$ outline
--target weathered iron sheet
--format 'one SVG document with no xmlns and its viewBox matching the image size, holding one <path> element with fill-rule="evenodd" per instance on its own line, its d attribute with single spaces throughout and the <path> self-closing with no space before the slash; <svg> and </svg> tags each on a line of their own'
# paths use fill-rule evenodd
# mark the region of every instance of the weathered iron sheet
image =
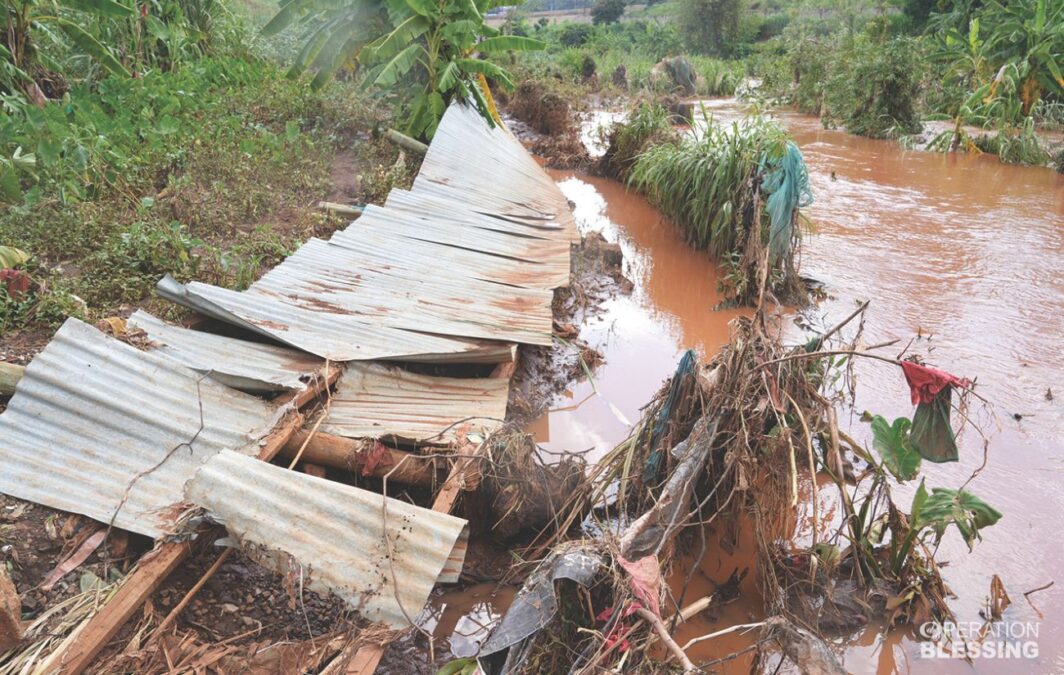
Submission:
<svg viewBox="0 0 1064 675">
<path fill-rule="evenodd" d="M 426 211 L 405 206 L 379 207 L 370 205 L 365 208 L 362 215 L 349 229 L 355 236 L 366 231 L 382 230 L 404 236 L 412 241 L 410 245 L 419 245 L 423 242 L 439 243 L 505 258 L 513 260 L 538 263 L 555 275 L 564 275 L 563 281 L 568 281 L 570 243 L 504 232 L 479 226 L 479 222 L 485 220 L 502 222 L 495 218 L 474 212 L 466 214 L 448 209 L 440 211 Z"/>
<path fill-rule="evenodd" d="M 475 429 L 491 432 L 500 426 L 505 416 L 509 387 L 508 378 L 459 378 L 430 376 L 413 373 L 394 366 L 371 364 L 351 364 L 338 381 L 322 431 L 353 438 L 373 438 L 392 437 L 405 440 L 441 444 L 452 442 L 461 429 Z"/>
<path fill-rule="evenodd" d="M 259 441 L 278 423 L 282 410 L 250 395 L 238 392 L 163 356 L 144 352 L 107 336 L 73 317 L 62 326 L 47 347 L 30 363 L 0 421 L 0 492 L 62 510 L 78 513 L 153 538 L 170 531 L 184 484 L 201 464 L 224 448 L 257 455 Z"/>
<path fill-rule="evenodd" d="M 562 193 L 516 138 L 500 127 L 492 128 L 473 110 L 453 105 L 442 120 L 413 191 L 397 191 L 388 207 L 368 206 L 358 221 L 326 242 L 313 239 L 242 293 L 197 283 L 183 286 L 168 279 L 160 282 L 159 291 L 164 297 L 316 355 L 338 361 L 392 359 L 461 362 L 490 360 L 501 351 L 478 341 L 549 345 L 552 339 L 551 290 L 568 283 L 570 243 L 575 237 L 575 222 Z"/>
<path fill-rule="evenodd" d="M 425 191 L 467 202 L 482 212 L 526 222 L 556 222 L 564 228 L 573 242 L 578 240 L 575 222 L 566 199 L 550 177 L 527 151 L 517 138 L 501 127 L 490 127 L 474 108 L 455 102 L 448 108 L 434 136 L 413 187 L 416 192 Z"/>
<path fill-rule="evenodd" d="M 421 611 L 467 528 L 466 520 L 416 506 L 372 492 L 288 470 L 226 451 L 209 460 L 188 484 L 187 499 L 208 509 L 234 536 L 246 544 L 251 554 L 284 574 L 294 570 L 296 578 L 305 579 L 311 589 L 331 591 L 352 605 L 366 618 L 399 628 L 407 626 Z M 464 544 L 457 549 L 464 554 Z"/>
<path fill-rule="evenodd" d="M 324 363 L 322 359 L 294 349 L 233 338 L 171 325 L 144 311 L 136 311 L 127 322 L 130 328 L 143 330 L 152 343 L 151 350 L 169 357 L 190 368 L 235 388 L 251 392 L 270 392 L 302 389 L 322 370 Z"/>
<path fill-rule="evenodd" d="M 161 296 L 215 318 L 243 327 L 323 358 L 340 361 L 405 358 L 413 356 L 432 361 L 437 358 L 451 362 L 482 362 L 487 354 L 500 354 L 498 344 L 444 337 L 388 327 L 378 322 L 348 314 L 329 311 L 283 296 L 255 293 L 243 293 L 196 282 L 183 285 L 166 276 L 156 287 Z"/>
<path fill-rule="evenodd" d="M 411 269 L 434 270 L 446 269 L 451 274 L 460 275 L 492 282 L 529 288 L 550 289 L 557 287 L 559 280 L 555 272 L 547 268 L 544 264 L 489 255 L 468 249 L 431 242 L 421 242 L 416 246 L 412 246 L 408 238 L 385 230 L 359 230 L 357 223 L 344 230 L 334 233 L 328 243 L 349 248 L 375 260 L 395 261 L 395 250 L 403 250 L 403 264 Z M 568 283 L 567 273 L 560 283 Z"/>
<path fill-rule="evenodd" d="M 427 271 L 407 269 L 401 260 L 373 263 L 353 250 L 312 238 L 279 265 L 267 273 L 248 290 L 249 295 L 271 294 L 322 311 L 374 321 L 378 326 L 452 336 L 489 339 L 546 345 L 551 342 L 551 292 L 544 290 L 513 287 L 450 274 L 444 269 Z"/>
</svg>

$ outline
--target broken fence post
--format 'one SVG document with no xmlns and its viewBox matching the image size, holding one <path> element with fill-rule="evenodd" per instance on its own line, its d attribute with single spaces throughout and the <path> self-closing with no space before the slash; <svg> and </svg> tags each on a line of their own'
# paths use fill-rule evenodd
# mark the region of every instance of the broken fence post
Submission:
<svg viewBox="0 0 1064 675">
<path fill-rule="evenodd" d="M 392 129 L 387 129 L 384 133 L 384 137 L 403 148 L 416 153 L 423 155 L 427 153 L 428 149 L 427 145 L 396 130 Z"/>
<path fill-rule="evenodd" d="M 13 582 L 9 577 L 5 566 L 0 565 L 0 654 L 18 645 L 22 637 L 23 627 L 21 620 L 21 601 Z"/>
</svg>

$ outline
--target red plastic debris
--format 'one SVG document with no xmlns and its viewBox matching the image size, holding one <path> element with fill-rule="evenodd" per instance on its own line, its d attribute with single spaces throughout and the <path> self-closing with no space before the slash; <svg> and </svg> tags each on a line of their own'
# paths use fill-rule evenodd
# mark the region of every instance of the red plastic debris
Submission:
<svg viewBox="0 0 1064 675">
<path fill-rule="evenodd" d="M 933 368 L 909 361 L 902 361 L 901 366 L 911 390 L 911 398 L 914 405 L 922 403 L 928 404 L 933 402 L 939 393 L 948 386 L 971 387 L 971 381 L 966 378 L 960 378 L 944 371 Z"/>
</svg>

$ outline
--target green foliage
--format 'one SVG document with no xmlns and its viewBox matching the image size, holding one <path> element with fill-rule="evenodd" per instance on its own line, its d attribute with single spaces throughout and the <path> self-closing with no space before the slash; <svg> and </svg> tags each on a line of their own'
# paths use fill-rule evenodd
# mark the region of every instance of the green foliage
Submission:
<svg viewBox="0 0 1064 675">
<path fill-rule="evenodd" d="M 497 64 L 475 58 L 476 53 L 486 54 L 540 49 L 543 45 L 537 40 L 516 35 L 502 35 L 485 23 L 483 14 L 492 6 L 489 0 L 398 0 L 369 4 L 350 0 L 338 3 L 333 0 L 286 0 L 279 11 L 262 30 L 263 35 L 271 35 L 298 23 L 309 36 L 290 72 L 294 75 L 309 69 L 317 72 L 311 86 L 319 89 L 346 65 L 363 69 L 365 85 L 389 89 L 406 82 L 415 89 L 407 105 L 405 131 L 414 137 L 431 138 L 449 102 L 454 99 L 474 101 L 484 118 L 494 125 L 495 115 L 486 88 L 481 85 L 480 78 L 490 78 L 510 90 L 514 86 L 508 72 Z"/>
<path fill-rule="evenodd" d="M 28 108 L 24 115 L 0 117 L 0 156 L 15 156 L 20 147 L 35 149 L 33 171 L 20 173 L 18 200 L 0 212 L 0 241 L 33 253 L 34 296 L 4 307 L 4 328 L 58 322 L 71 313 L 96 319 L 123 304 L 148 302 L 155 283 L 164 272 L 230 287 L 245 287 L 267 266 L 277 263 L 296 241 L 328 232 L 328 222 L 312 205 L 324 197 L 333 145 L 376 125 L 379 114 L 365 107 L 365 98 L 348 86 L 311 94 L 268 63 L 231 58 L 207 58 L 169 72 L 153 71 L 141 78 L 113 78 L 71 90 L 65 103 Z M 380 177 L 407 186 L 410 169 L 397 166 L 393 147 L 382 141 L 382 154 L 365 156 L 361 170 L 366 187 L 375 189 Z M 162 304 L 157 311 L 173 311 Z"/>
<path fill-rule="evenodd" d="M 600 162 L 600 168 L 603 173 L 623 181 L 627 180 L 631 167 L 638 157 L 649 147 L 653 145 L 674 143 L 678 138 L 671 124 L 669 112 L 661 106 L 645 103 L 638 103 L 625 121 L 614 125 L 608 130 L 606 140 L 606 150 Z"/>
<path fill-rule="evenodd" d="M 912 479 L 918 474 L 921 463 L 921 457 L 911 446 L 909 435 L 912 423 L 908 418 L 901 417 L 896 419 L 892 425 L 882 416 L 875 415 L 871 422 L 871 427 L 873 434 L 873 445 L 880 457 L 885 468 L 898 480 L 903 482 Z"/>
<path fill-rule="evenodd" d="M 614 23 L 620 20 L 624 13 L 626 5 L 625 0 L 596 0 L 591 9 L 592 22 L 596 25 Z"/>
<path fill-rule="evenodd" d="M 706 119 L 706 131 L 700 136 L 685 136 L 679 142 L 654 145 L 638 156 L 629 174 L 628 183 L 638 189 L 682 230 L 692 245 L 704 249 L 731 269 L 723 293 L 738 303 L 750 303 L 756 299 L 759 278 L 765 267 L 760 256 L 769 257 L 769 242 L 773 227 L 772 214 L 762 206 L 768 194 L 762 189 L 763 183 L 776 182 L 775 174 L 783 169 L 786 159 L 797 151 L 780 126 L 756 116 L 741 125 L 719 126 Z M 800 239 L 800 230 L 795 227 L 782 247 L 782 255 L 773 257 L 768 265 L 771 276 L 765 283 L 780 295 L 792 299 L 800 298 L 800 288 L 793 263 L 793 251 Z M 797 217 L 797 207 L 787 214 L 792 224 Z"/>
<path fill-rule="evenodd" d="M 920 132 L 921 126 L 916 108 L 920 76 L 919 49 L 915 41 L 909 38 L 875 39 L 863 33 L 836 54 L 826 86 L 824 99 L 826 124 L 842 124 L 850 133 L 877 138 L 890 137 Z"/>
<path fill-rule="evenodd" d="M 936 58 L 946 66 L 945 77 L 959 90 L 968 93 L 953 102 L 950 114 L 965 123 L 1002 128 L 1019 125 L 1032 114 L 1039 102 L 1048 98 L 1057 101 L 1064 100 L 1064 64 L 1061 60 L 1064 49 L 1064 3 L 1047 0 L 1022 0 L 1005 4 L 993 0 L 974 11 L 968 5 L 932 17 L 931 22 L 938 36 Z"/>
<path fill-rule="evenodd" d="M 676 20 L 687 48 L 696 52 L 724 56 L 734 54 L 734 49 L 740 38 L 739 21 L 741 4 L 740 0 L 678 0 Z"/>
<path fill-rule="evenodd" d="M 906 37 L 886 37 L 880 30 L 847 37 L 792 36 L 779 68 L 762 68 L 763 87 L 769 94 L 795 106 L 803 113 L 821 115 L 827 125 L 842 125 L 851 133 L 878 138 L 917 133 L 920 129 L 919 112 L 922 53 L 918 40 Z"/>
<path fill-rule="evenodd" d="M 979 530 L 996 524 L 1002 516 L 1000 512 L 970 492 L 944 488 L 934 488 L 928 497 L 922 483 L 914 500 L 911 516 L 912 527 L 916 529 L 929 528 L 934 532 L 936 541 L 940 540 L 950 524 L 955 526 L 970 549 L 976 541 L 981 538 Z"/>
</svg>

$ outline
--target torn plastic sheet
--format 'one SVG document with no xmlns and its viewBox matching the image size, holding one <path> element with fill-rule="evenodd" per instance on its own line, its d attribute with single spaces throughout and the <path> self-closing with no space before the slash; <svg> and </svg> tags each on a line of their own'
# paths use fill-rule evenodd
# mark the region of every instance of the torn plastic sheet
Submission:
<svg viewBox="0 0 1064 675">
<path fill-rule="evenodd" d="M 597 551 L 588 550 L 588 542 L 579 542 L 582 547 L 554 552 L 537 567 L 517 595 L 501 622 L 484 644 L 478 657 L 479 665 L 486 675 L 501 675 L 517 669 L 527 656 L 525 649 L 529 642 L 529 638 L 548 625 L 556 613 L 558 600 L 554 582 L 566 578 L 587 587 L 605 563 L 605 557 Z"/>
</svg>

